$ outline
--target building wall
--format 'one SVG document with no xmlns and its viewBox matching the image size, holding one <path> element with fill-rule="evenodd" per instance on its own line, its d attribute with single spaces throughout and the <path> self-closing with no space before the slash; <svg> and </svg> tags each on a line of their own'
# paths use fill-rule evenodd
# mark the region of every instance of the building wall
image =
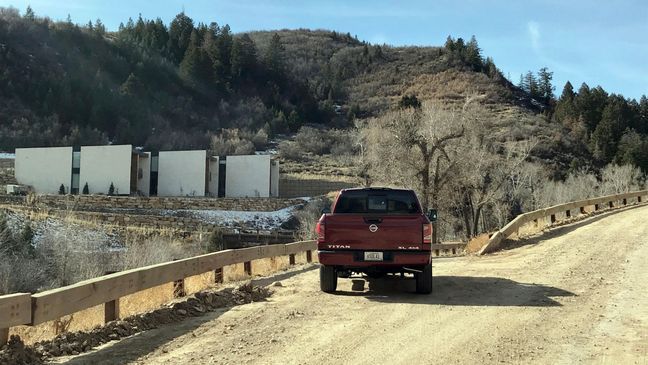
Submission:
<svg viewBox="0 0 648 365">
<path fill-rule="evenodd" d="M 226 174 L 225 178 L 226 182 L 226 197 L 270 197 L 270 164 L 271 160 L 269 155 L 246 155 L 244 156 L 228 156 L 226 160 Z"/>
<path fill-rule="evenodd" d="M 138 170 L 141 169 L 141 177 L 138 176 L 137 190 L 145 196 L 150 196 L 150 183 L 151 161 L 151 152 L 144 152 L 145 157 L 140 156 L 138 159 Z"/>
<path fill-rule="evenodd" d="M 158 196 L 204 196 L 206 191 L 206 177 L 207 155 L 206 150 L 199 150 L 195 151 L 165 151 L 159 153 L 158 170 Z"/>
<path fill-rule="evenodd" d="M 218 197 L 219 177 L 219 156 L 212 156 L 209 161 L 208 182 L 208 195 L 214 197 Z"/>
<path fill-rule="evenodd" d="M 62 183 L 65 187 L 66 193 L 70 191 L 70 186 L 72 179 L 72 147 L 54 147 L 50 148 L 20 148 L 16 149 L 15 167 L 15 177 L 19 184 L 28 185 L 32 186 L 37 193 L 44 193 L 57 194 Z"/>
<path fill-rule="evenodd" d="M 114 186 L 114 194 L 119 195 L 128 195 L 132 192 L 130 190 L 132 145 L 117 145 L 115 146 L 81 146 L 80 175 L 79 188 L 81 192 L 86 183 L 88 183 L 89 193 L 94 194 L 102 193 L 107 195 L 111 182 Z"/>
<path fill-rule="evenodd" d="M 277 161 L 272 161 L 271 166 L 271 172 L 270 195 L 273 197 L 279 197 L 279 177 L 280 179 L 279 162 Z"/>
</svg>

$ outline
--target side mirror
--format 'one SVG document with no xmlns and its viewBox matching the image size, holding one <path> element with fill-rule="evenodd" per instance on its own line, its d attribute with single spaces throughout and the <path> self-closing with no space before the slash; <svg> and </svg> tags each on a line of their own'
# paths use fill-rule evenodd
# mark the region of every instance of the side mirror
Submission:
<svg viewBox="0 0 648 365">
<path fill-rule="evenodd" d="M 432 222 L 435 222 L 437 219 L 437 210 L 435 209 L 429 209 L 428 213 L 427 214 L 428 219 Z"/>
<path fill-rule="evenodd" d="M 326 214 L 331 213 L 331 212 L 330 208 L 324 208 L 321 210 L 321 214 Z"/>
</svg>

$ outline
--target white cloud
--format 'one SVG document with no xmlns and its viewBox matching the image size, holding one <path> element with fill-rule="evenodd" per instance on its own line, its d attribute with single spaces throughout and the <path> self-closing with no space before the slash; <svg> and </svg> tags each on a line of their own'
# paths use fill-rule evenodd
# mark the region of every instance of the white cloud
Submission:
<svg viewBox="0 0 648 365">
<path fill-rule="evenodd" d="M 531 44 L 534 51 L 539 52 L 540 48 L 540 27 L 538 23 L 534 21 L 529 21 L 527 24 L 527 28 L 529 35 L 531 39 Z"/>
</svg>

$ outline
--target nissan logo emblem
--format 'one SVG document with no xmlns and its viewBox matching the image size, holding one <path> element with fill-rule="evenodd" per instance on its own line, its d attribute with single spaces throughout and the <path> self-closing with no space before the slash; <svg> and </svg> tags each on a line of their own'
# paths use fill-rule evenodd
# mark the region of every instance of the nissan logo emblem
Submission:
<svg viewBox="0 0 648 365">
<path fill-rule="evenodd" d="M 378 226 L 375 224 L 371 224 L 369 227 L 370 232 L 374 233 L 375 232 L 378 230 Z"/>
</svg>

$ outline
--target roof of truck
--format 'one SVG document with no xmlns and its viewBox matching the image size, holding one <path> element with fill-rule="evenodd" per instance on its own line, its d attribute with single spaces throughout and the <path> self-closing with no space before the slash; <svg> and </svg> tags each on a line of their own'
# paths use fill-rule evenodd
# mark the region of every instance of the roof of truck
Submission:
<svg viewBox="0 0 648 365">
<path fill-rule="evenodd" d="M 410 189 L 395 188 L 383 187 L 370 187 L 366 188 L 353 188 L 343 189 L 341 190 L 342 192 L 347 191 L 413 191 Z"/>
</svg>

